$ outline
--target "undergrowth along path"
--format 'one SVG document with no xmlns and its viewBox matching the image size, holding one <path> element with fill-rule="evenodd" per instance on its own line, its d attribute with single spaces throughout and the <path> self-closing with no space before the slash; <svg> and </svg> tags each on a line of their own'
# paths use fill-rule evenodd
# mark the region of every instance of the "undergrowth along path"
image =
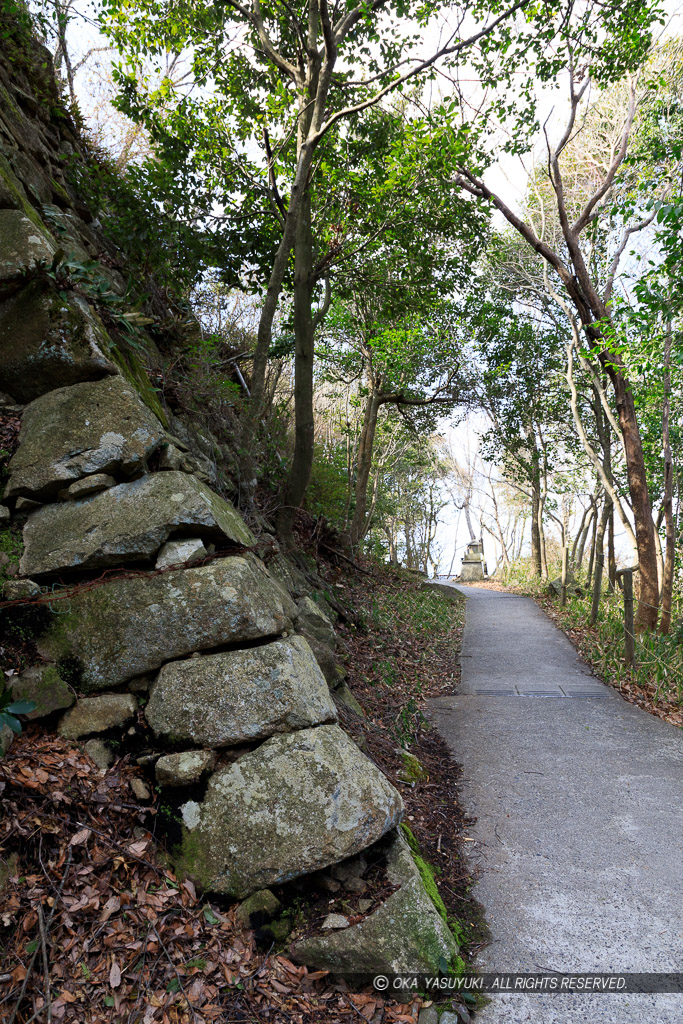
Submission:
<svg viewBox="0 0 683 1024">
<path fill-rule="evenodd" d="M 683 738 L 678 729 L 624 701 L 618 693 L 593 677 L 568 640 L 529 598 L 478 588 L 459 587 L 468 599 L 462 654 L 462 687 L 459 695 L 431 700 L 428 712 L 464 769 L 461 792 L 465 811 L 478 819 L 468 835 L 479 878 L 474 893 L 484 906 L 493 940 L 479 958 L 484 971 L 639 972 L 680 971 L 683 945 L 680 894 L 683 888 L 682 840 Z M 601 995 L 517 994 L 497 997 L 479 1015 L 480 1024 L 575 1024 L 589 1020 L 594 1024 L 676 1024 L 683 1013 L 683 997 L 675 995 Z"/>
</svg>

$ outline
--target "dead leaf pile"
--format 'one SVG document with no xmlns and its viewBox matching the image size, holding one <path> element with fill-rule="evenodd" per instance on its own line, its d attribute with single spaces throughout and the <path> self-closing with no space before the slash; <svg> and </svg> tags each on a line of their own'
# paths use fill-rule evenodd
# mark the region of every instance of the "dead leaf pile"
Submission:
<svg viewBox="0 0 683 1024">
<path fill-rule="evenodd" d="M 0 939 L 4 972 L 0 977 L 0 1019 L 12 1024 L 51 1020 L 87 1024 L 110 1022 L 133 1024 L 193 1024 L 266 1021 L 274 1024 L 347 1023 L 361 1016 L 376 1023 L 416 1022 L 417 1008 L 383 1001 L 376 993 L 349 993 L 344 983 L 332 983 L 325 972 L 311 972 L 281 956 L 257 951 L 253 935 L 236 923 L 234 907 L 205 900 L 189 880 L 181 880 L 166 866 L 154 840 L 154 810 L 135 804 L 129 784 L 140 773 L 124 758 L 107 772 L 99 771 L 89 758 L 63 740 L 32 726 L 14 745 L 0 765 L 0 787 L 5 810 L 0 829 L 0 868 L 4 862 L 7 881 L 0 897 Z"/>
</svg>

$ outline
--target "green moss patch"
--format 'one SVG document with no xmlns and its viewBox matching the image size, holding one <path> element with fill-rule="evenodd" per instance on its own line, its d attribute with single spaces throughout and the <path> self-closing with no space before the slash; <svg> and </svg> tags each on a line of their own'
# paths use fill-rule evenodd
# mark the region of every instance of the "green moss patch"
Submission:
<svg viewBox="0 0 683 1024">
<path fill-rule="evenodd" d="M 435 869 L 420 855 L 418 842 L 410 829 L 404 822 L 400 827 L 410 847 L 413 860 L 420 874 L 425 889 L 440 916 L 452 933 L 459 946 L 464 943 L 465 939 L 462 925 L 457 919 L 450 917 L 437 887 Z M 450 967 L 457 973 L 462 973 L 465 968 L 464 960 L 458 956 L 455 963 Z"/>
</svg>

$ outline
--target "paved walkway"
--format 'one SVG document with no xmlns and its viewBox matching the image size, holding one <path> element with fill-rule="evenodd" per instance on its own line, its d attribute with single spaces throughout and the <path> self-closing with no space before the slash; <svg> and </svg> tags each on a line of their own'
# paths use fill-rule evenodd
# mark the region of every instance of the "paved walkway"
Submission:
<svg viewBox="0 0 683 1024">
<path fill-rule="evenodd" d="M 487 971 L 683 971 L 683 737 L 678 729 L 625 702 L 618 693 L 596 679 L 568 641 L 531 599 L 462 585 L 468 600 L 462 659 L 462 695 L 431 700 L 428 714 L 464 767 L 462 800 L 478 822 L 470 831 L 473 859 L 480 878 L 474 893 L 484 906 L 493 938 L 479 963 Z M 540 994 L 497 996 L 478 1016 L 479 1024 L 682 1024 L 683 995 L 572 995 Z"/>
</svg>

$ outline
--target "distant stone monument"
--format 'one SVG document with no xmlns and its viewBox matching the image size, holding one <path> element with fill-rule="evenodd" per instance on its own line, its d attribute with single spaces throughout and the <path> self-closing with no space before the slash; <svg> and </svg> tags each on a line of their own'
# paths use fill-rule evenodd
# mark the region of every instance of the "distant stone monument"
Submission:
<svg viewBox="0 0 683 1024">
<path fill-rule="evenodd" d="M 483 552 L 483 543 L 480 539 L 479 541 L 471 541 L 468 543 L 467 550 L 463 558 L 460 579 L 464 582 L 484 580 L 486 573 L 486 569 Z"/>
</svg>

